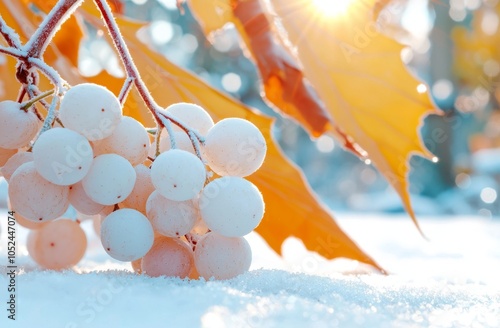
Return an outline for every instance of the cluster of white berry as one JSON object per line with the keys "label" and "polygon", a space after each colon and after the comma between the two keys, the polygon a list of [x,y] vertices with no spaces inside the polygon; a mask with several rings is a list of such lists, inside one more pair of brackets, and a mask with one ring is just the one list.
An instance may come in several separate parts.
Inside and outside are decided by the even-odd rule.
{"label": "cluster of white berry", "polygon": [[[62,98],[58,116],[60,124],[38,135],[40,128],[40,121],[34,112],[22,104],[11,101],[0,102],[0,171],[9,184],[9,199],[11,209],[15,210],[17,222],[31,229],[27,247],[32,258],[43,267],[51,269],[65,269],[77,264],[84,255],[87,242],[84,232],[77,221],[61,218],[70,205],[78,212],[80,220],[93,215],[105,251],[116,260],[131,262],[135,270],[153,276],[166,275],[170,276],[227,279],[247,271],[251,262],[251,249],[243,237],[258,226],[264,215],[264,203],[261,193],[253,184],[244,178],[253,173],[262,165],[266,151],[266,141],[256,126],[246,120],[236,118],[224,119],[215,124],[209,114],[200,106],[184,103],[174,104],[164,111],[183,126],[171,125],[170,136],[166,130],[157,138],[158,146],[141,123],[131,117],[123,116],[120,102],[108,89],[95,84],[80,84],[69,89]],[[193,132],[205,142],[196,144]]]}

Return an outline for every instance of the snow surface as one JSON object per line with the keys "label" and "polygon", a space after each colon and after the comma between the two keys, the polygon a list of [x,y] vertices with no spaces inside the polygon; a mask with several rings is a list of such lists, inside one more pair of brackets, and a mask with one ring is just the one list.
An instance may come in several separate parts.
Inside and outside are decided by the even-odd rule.
{"label": "snow surface", "polygon": [[[305,250],[300,241],[292,238],[285,242],[282,259],[271,251],[257,234],[248,235],[254,254],[254,260],[249,273],[228,281],[193,281],[168,278],[152,278],[133,274],[128,263],[121,263],[108,257],[93,233],[90,222],[83,223],[89,237],[89,247],[86,257],[74,271],[59,272],[39,271],[27,255],[24,243],[27,231],[18,227],[18,249],[17,262],[22,268],[22,272],[17,278],[17,319],[15,323],[7,319],[7,280],[5,267],[0,267],[0,303],[5,308],[0,311],[0,327],[190,327],[220,328],[247,327],[500,327],[500,221],[476,217],[422,218],[421,224],[430,241],[422,239],[407,216],[357,216],[350,214],[339,214],[340,224],[353,238],[391,274],[386,276],[374,273],[368,268],[354,261],[345,260],[327,261]],[[6,265],[5,214],[2,214],[0,244],[0,265]]]}

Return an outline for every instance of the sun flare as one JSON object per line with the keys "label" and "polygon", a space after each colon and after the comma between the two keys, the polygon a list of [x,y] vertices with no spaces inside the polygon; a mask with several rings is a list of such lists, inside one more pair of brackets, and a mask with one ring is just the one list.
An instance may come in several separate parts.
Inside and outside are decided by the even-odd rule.
{"label": "sun flare", "polygon": [[317,11],[321,12],[323,16],[330,18],[346,14],[347,11],[350,5],[352,4],[353,0],[311,0],[313,5]]}

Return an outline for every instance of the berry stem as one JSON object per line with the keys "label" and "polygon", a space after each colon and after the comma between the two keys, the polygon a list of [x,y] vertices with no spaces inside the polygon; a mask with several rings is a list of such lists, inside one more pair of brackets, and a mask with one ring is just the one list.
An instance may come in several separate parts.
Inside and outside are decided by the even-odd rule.
{"label": "berry stem", "polygon": [[134,83],[134,78],[128,76],[123,85],[118,98],[121,105],[123,106],[132,87]]}
{"label": "berry stem", "polygon": [[56,118],[56,109],[57,105],[59,102],[60,98],[58,94],[56,93],[53,98],[49,108],[48,107],[48,112],[42,127],[36,139],[34,140],[37,140],[40,135],[51,128]]}
{"label": "berry stem", "polygon": [[157,127],[153,128],[146,128],[146,130],[149,134],[153,135],[157,135],[156,134],[158,130]]}
{"label": "berry stem", "polygon": [[48,45],[60,27],[71,15],[84,0],[60,0],[52,9],[28,41],[24,47],[28,54],[28,57],[40,58],[46,49]]}
{"label": "berry stem", "polygon": [[159,126],[157,126],[155,137],[155,143],[156,147],[155,152],[155,158],[159,156],[160,152],[160,141],[162,130],[163,129]]}
{"label": "berry stem", "polygon": [[177,149],[177,145],[171,121],[165,118],[163,122],[167,131],[169,135],[170,143],[170,148],[173,149]]}
{"label": "berry stem", "polygon": [[57,122],[63,129],[64,127],[64,125],[61,120],[57,117],[55,118],[55,122]]}
{"label": "berry stem", "polygon": [[28,111],[28,110],[32,105],[41,100],[53,94],[54,92],[54,90],[49,90],[49,91],[42,93],[32,98],[28,101],[22,104],[21,106],[21,110]]}
{"label": "berry stem", "polygon": [[17,102],[20,103],[23,101],[24,97],[26,94],[26,92],[27,94],[26,89],[24,85],[22,86],[21,87],[18,93],[18,95]]}
{"label": "berry stem", "polygon": [[[37,86],[34,84],[28,84],[30,85],[25,85],[25,89],[26,89],[30,97],[31,98],[35,97],[41,93]],[[36,114],[39,119],[39,120],[43,122],[44,120],[43,116],[39,113],[35,105],[33,108],[34,113]],[[43,98],[40,102],[44,108],[45,107],[48,110],[50,106]]]}
{"label": "berry stem", "polygon": [[189,131],[188,135],[192,142],[197,156],[199,158],[203,161],[200,149],[200,145],[199,141],[194,134],[193,131]]}

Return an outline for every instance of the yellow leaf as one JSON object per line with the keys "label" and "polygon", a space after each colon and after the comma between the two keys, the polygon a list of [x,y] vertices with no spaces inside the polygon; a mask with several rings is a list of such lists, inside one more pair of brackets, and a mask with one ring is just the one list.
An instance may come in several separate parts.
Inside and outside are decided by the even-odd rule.
{"label": "yellow leaf", "polygon": [[[257,230],[276,252],[280,253],[282,243],[287,237],[294,236],[302,239],[306,247],[328,258],[344,257],[358,260],[380,269],[380,267],[353,242],[342,231],[334,221],[330,213],[313,194],[299,169],[289,162],[277,147],[271,135],[272,120],[211,87],[197,77],[175,65],[143,44],[137,36],[137,31],[142,25],[121,18],[117,18],[120,28],[133,57],[154,98],[164,107],[177,102],[190,102],[198,104],[207,109],[215,121],[228,117],[240,117],[251,121],[263,132],[268,144],[268,153],[262,168],[248,178],[256,184],[263,194],[266,205],[265,217]],[[95,16],[88,14],[84,17],[97,27],[102,28],[102,22]]]}
{"label": "yellow leaf", "polygon": [[16,60],[8,56],[5,61],[0,65],[0,101],[7,100],[16,100],[20,85],[15,78],[16,68],[15,70]]}
{"label": "yellow leaf", "polygon": [[486,75],[491,72],[485,64],[490,63],[497,64],[500,60],[500,50],[498,46],[500,42],[500,32],[496,29],[494,24],[490,24],[491,19],[497,19],[500,13],[500,4],[497,3],[495,7],[484,6],[474,11],[470,30],[463,26],[457,26],[453,28],[451,36],[454,42],[454,62],[453,69],[460,82],[470,87],[482,86],[488,89],[494,89],[497,84],[493,81],[495,77]]}
{"label": "yellow leaf", "polygon": [[288,48],[284,45],[271,22],[266,15],[264,8],[258,0],[251,0],[242,2],[231,0],[189,0],[189,5],[207,36],[229,23],[234,23],[244,42],[250,56],[256,63],[261,77],[267,99],[284,113],[289,115],[300,123],[313,135],[317,136],[322,134],[327,130],[330,120],[325,108],[317,99],[316,95],[310,86],[305,80],[299,67]]}
{"label": "yellow leaf", "polygon": [[[417,87],[420,83],[409,74],[400,59],[401,45],[381,34],[376,23],[377,15],[391,0],[353,0],[340,3],[324,0],[313,0],[271,1],[287,32],[286,36],[280,35],[271,24],[271,19],[259,0],[238,1],[234,0],[187,0],[207,35],[229,22],[234,23],[251,55],[256,61],[263,80],[266,97],[288,114],[294,117],[314,134],[323,132],[323,128],[329,129],[349,148],[359,155],[368,156],[399,193],[408,212],[418,227],[410,202],[407,185],[408,158],[411,153],[430,155],[419,140],[418,129],[424,116],[432,111],[434,107],[426,92],[418,92]],[[323,103],[319,101],[312,102],[297,86],[303,73],[320,95],[333,119],[327,126],[323,121]],[[299,65],[294,65],[292,56],[285,44],[289,37],[303,68],[303,72],[298,70]],[[290,95],[303,95],[290,103],[286,101]]]}
{"label": "yellow leaf", "polygon": [[53,40],[55,44],[61,53],[68,58],[72,65],[76,67],[78,66],[78,59],[80,44],[84,34],[79,22],[78,21],[76,16],[72,16],[62,25],[61,29],[55,36]]}
{"label": "yellow leaf", "polygon": [[230,22],[234,22],[234,16],[232,12],[232,0],[187,0],[188,5],[202,27],[205,34],[208,35],[211,33],[220,29]]}
{"label": "yellow leaf", "polygon": [[333,132],[346,148],[361,156],[362,149],[353,143],[338,126],[333,123],[329,114],[313,88],[304,77],[298,62],[282,37],[276,30],[271,15],[259,0],[238,1],[234,0],[188,0],[190,7],[208,37],[227,23],[234,23],[246,47],[246,55],[255,61],[261,77],[265,95],[271,106],[296,120],[313,136],[318,136],[327,131]]}
{"label": "yellow leaf", "polygon": [[411,154],[421,154],[431,156],[422,143],[419,134],[419,128],[425,116],[436,110],[422,84],[410,74],[402,62],[401,53],[403,46],[380,33],[373,15],[373,9],[378,0],[361,0],[343,1],[342,5],[335,2],[316,0],[272,0],[271,2],[281,21],[291,43],[295,47],[306,77],[315,87],[335,121],[342,129],[349,136],[367,152],[370,159],[398,192],[402,199],[406,209],[418,227],[410,202],[407,179],[408,171],[408,159]]}

